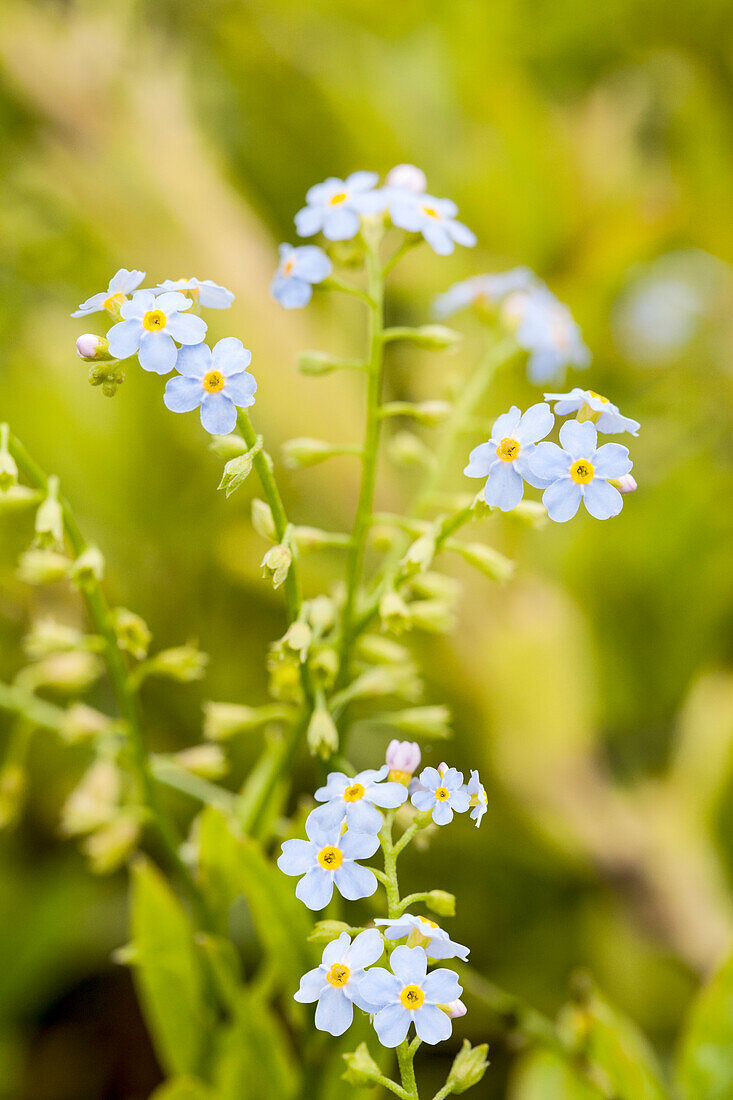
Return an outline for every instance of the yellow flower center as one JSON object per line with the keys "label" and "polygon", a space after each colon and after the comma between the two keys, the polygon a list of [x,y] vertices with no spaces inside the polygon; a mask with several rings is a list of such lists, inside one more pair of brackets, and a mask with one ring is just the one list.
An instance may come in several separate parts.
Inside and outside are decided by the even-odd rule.
{"label": "yellow flower center", "polygon": [[121,292],[117,292],[106,299],[104,303],[104,308],[113,313],[127,300],[127,296]]}
{"label": "yellow flower center", "polygon": [[225,382],[224,376],[218,371],[214,369],[209,371],[204,375],[203,382],[203,386],[208,393],[215,393],[219,392],[224,388]]}
{"label": "yellow flower center", "polygon": [[344,792],[344,799],[348,802],[354,802],[363,798],[365,791],[365,789],[362,784],[357,782],[347,787]]}
{"label": "yellow flower center", "polygon": [[331,205],[337,205],[341,204],[346,200],[348,196],[346,192],[340,192],[333,195],[329,201]]}
{"label": "yellow flower center", "polygon": [[320,865],[325,869],[330,871],[334,871],[340,867],[343,860],[343,855],[340,849],[330,845],[323,848],[318,854],[317,858]]}
{"label": "yellow flower center", "polygon": [[286,261],[283,267],[283,274],[285,277],[289,277],[294,267],[295,261],[291,258]]}
{"label": "yellow flower center", "polygon": [[578,484],[587,484],[592,481],[595,473],[594,467],[588,460],[580,459],[574,462],[570,469],[570,477]]}
{"label": "yellow flower center", "polygon": [[409,786],[412,777],[412,773],[395,770],[391,770],[388,774],[388,781],[395,782],[399,782],[406,786]]}
{"label": "yellow flower center", "polygon": [[517,457],[520,450],[520,445],[518,441],[510,437],[504,437],[500,442],[496,449],[496,453],[500,460],[504,462],[513,462]]}
{"label": "yellow flower center", "polygon": [[342,987],[347,984],[350,976],[350,969],[342,963],[335,963],[330,968],[326,976],[328,982],[335,987]]}
{"label": "yellow flower center", "polygon": [[420,916],[419,919],[422,924],[426,925],[432,929],[437,929],[438,925],[434,922],[424,916]]}
{"label": "yellow flower center", "polygon": [[590,396],[604,403],[610,403],[608,398],[594,391],[590,390],[588,392]]}
{"label": "yellow flower center", "polygon": [[167,325],[167,318],[165,313],[161,310],[149,310],[144,315],[142,321],[143,327],[149,331],[154,332],[162,330]]}
{"label": "yellow flower center", "polygon": [[450,791],[446,787],[440,786],[434,791],[436,799],[442,802],[447,801],[450,797]]}
{"label": "yellow flower center", "polygon": [[415,985],[408,985],[402,989],[400,996],[401,1003],[407,1010],[415,1010],[421,1007],[425,999],[425,995],[422,989]]}
{"label": "yellow flower center", "polygon": [[441,217],[440,213],[436,209],[426,205],[423,205],[422,210],[427,216],[437,220]]}

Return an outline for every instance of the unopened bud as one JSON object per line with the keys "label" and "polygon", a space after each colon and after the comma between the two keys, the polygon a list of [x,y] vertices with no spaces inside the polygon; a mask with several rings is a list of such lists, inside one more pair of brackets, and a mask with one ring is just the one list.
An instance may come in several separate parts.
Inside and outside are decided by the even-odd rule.
{"label": "unopened bud", "polygon": [[90,868],[94,874],[103,874],[110,873],[118,868],[137,847],[141,831],[141,823],[138,815],[133,812],[126,812],[117,815],[114,819],[88,836],[82,845],[82,849],[90,861]]}
{"label": "unopened bud", "polygon": [[410,341],[429,350],[457,350],[463,339],[462,334],[444,325],[430,324],[412,330],[409,336]]}
{"label": "unopened bud", "polygon": [[421,572],[427,570],[435,557],[436,549],[435,534],[427,533],[422,535],[412,543],[401,562],[401,567],[404,572],[412,573],[416,571]]}
{"label": "unopened bud", "polygon": [[391,461],[397,465],[409,467],[427,468],[433,463],[433,454],[427,446],[416,436],[412,433],[407,431],[397,433],[390,441],[387,448]]}
{"label": "unopened bud", "polygon": [[124,608],[115,608],[111,614],[112,621],[119,647],[130,655],[136,660],[143,660],[147,655],[152,638],[151,632],[143,619],[138,615]]}
{"label": "unopened bud", "polygon": [[609,479],[610,483],[617,488],[620,493],[627,494],[636,491],[637,487],[637,483],[632,474],[626,474],[617,479]]}
{"label": "unopened bud", "polygon": [[208,445],[210,451],[218,457],[227,461],[245,454],[248,449],[246,443],[236,431],[228,435],[224,436],[218,435],[213,436]]}
{"label": "unopened bud", "polygon": [[412,776],[417,770],[421,761],[421,753],[419,745],[415,742],[403,741],[393,739],[389,744],[386,751],[386,762],[390,770],[388,780],[401,782],[408,787]]}
{"label": "unopened bud", "polygon": [[76,628],[61,624],[50,618],[45,618],[34,623],[30,631],[23,640],[23,649],[30,660],[37,661],[53,654],[71,651],[83,647],[86,637]]}
{"label": "unopened bud", "polygon": [[278,544],[269,548],[262,560],[263,576],[270,576],[275,590],[284,582],[288,574],[292,561],[292,552],[286,545]]}
{"label": "unopened bud", "polygon": [[102,664],[95,654],[82,650],[53,654],[23,669],[16,679],[18,684],[33,690],[44,688],[69,696],[81,695],[92,686],[102,673]]}
{"label": "unopened bud", "polygon": [[502,583],[510,579],[515,569],[514,563],[494,549],[482,543],[465,543],[451,542],[450,548],[455,550],[471,565],[478,569],[492,580]]}
{"label": "unopened bud", "polygon": [[213,741],[227,740],[241,733],[250,732],[259,728],[270,720],[272,715],[268,707],[256,708],[238,704],[207,702],[203,706],[204,713],[203,732],[205,739]]}
{"label": "unopened bud", "polygon": [[266,502],[258,498],[253,498],[251,506],[251,518],[254,529],[260,536],[268,540],[273,541],[277,538],[276,530],[270,507]]}
{"label": "unopened bud", "polygon": [[71,571],[72,579],[81,587],[91,586],[102,581],[105,569],[105,560],[100,550],[94,546],[88,546],[76,560],[73,565]]}
{"label": "unopened bud", "polygon": [[208,661],[208,656],[193,645],[184,645],[163,650],[155,655],[143,665],[139,666],[139,670],[146,676],[155,675],[182,683],[196,682],[204,677]]}
{"label": "unopened bud", "polygon": [[327,353],[319,351],[305,351],[298,356],[297,364],[298,370],[303,374],[309,376],[320,376],[329,374],[345,366],[351,366],[349,362]]}
{"label": "unopened bud", "polygon": [[314,929],[307,938],[309,942],[324,943],[328,943],[336,939],[344,932],[350,932],[350,927],[347,923],[336,920],[325,920],[316,922]]}
{"label": "unopened bud", "polygon": [[322,690],[330,691],[335,681],[339,665],[339,659],[336,650],[331,646],[320,646],[311,651],[310,661],[313,674]]}
{"label": "unopened bud", "polygon": [[397,664],[406,662],[410,656],[409,652],[405,647],[391,639],[375,634],[364,634],[357,640],[357,648],[359,653],[364,659],[373,664]]}
{"label": "unopened bud", "polygon": [[465,1005],[459,998],[447,1004],[442,1004],[437,1006],[451,1019],[456,1019],[466,1015],[467,1009]]}
{"label": "unopened bud", "polygon": [[450,633],[455,625],[455,617],[452,607],[447,603],[441,600],[420,600],[412,602],[409,606],[410,622],[414,628],[433,633]]}
{"label": "unopened bud", "polygon": [[76,342],[76,349],[78,357],[86,362],[95,361],[112,360],[113,356],[109,352],[109,341],[104,337],[89,333],[80,335]]}
{"label": "unopened bud", "polygon": [[414,419],[427,426],[437,426],[445,422],[451,414],[452,407],[449,402],[438,400],[433,400],[419,403],[415,405],[411,414]]}
{"label": "unopened bud", "polygon": [[420,682],[412,666],[383,665],[368,670],[358,676],[346,690],[350,699],[365,699],[391,695],[409,701],[419,698],[422,690]]}
{"label": "unopened bud", "polygon": [[299,620],[292,623],[288,629],[282,640],[284,645],[293,651],[299,654],[299,658],[302,663],[305,659],[313,637],[311,628],[306,622]]}
{"label": "unopened bud", "polygon": [[103,734],[110,732],[113,727],[113,721],[97,710],[82,703],[75,703],[65,710],[59,728],[59,733],[63,740],[71,744],[91,740]]}
{"label": "unopened bud", "polygon": [[370,1056],[366,1043],[362,1042],[355,1051],[342,1054],[347,1067],[341,1078],[355,1086],[367,1086],[383,1078],[382,1072],[376,1062]]}
{"label": "unopened bud", "polygon": [[322,594],[310,600],[304,605],[307,618],[316,634],[321,635],[327,631],[333,626],[336,616],[336,611],[333,599]]}
{"label": "unopened bud", "polygon": [[31,584],[47,584],[59,582],[67,576],[72,565],[71,560],[59,553],[50,550],[32,549],[21,555],[18,565],[18,575],[23,582]]}
{"label": "unopened bud", "polygon": [[440,916],[447,917],[451,917],[455,915],[455,895],[441,890],[432,890],[427,895],[425,899],[425,904],[428,909]]}
{"label": "unopened bud", "polygon": [[282,446],[283,459],[286,465],[293,468],[315,465],[335,455],[340,453],[341,449],[324,441],[306,437],[298,437],[285,442]]}
{"label": "unopened bud", "polygon": [[464,1040],[462,1048],[455,1058],[446,1083],[454,1094],[463,1093],[481,1081],[489,1064],[487,1059],[488,1045],[484,1044],[473,1048],[468,1040]]}
{"label": "unopened bud", "polygon": [[454,602],[460,594],[461,584],[457,579],[434,571],[425,571],[410,578],[409,585],[411,593],[429,599],[438,599],[448,602]]}
{"label": "unopened bud", "polygon": [[227,500],[245,481],[252,470],[255,451],[250,450],[245,453],[231,459],[225,464],[221,480],[218,486],[218,490],[224,489]]}
{"label": "unopened bud", "polygon": [[390,590],[383,595],[379,604],[379,613],[381,622],[384,628],[394,633],[400,633],[410,626],[410,609],[400,595],[394,590]]}
{"label": "unopened bud", "polygon": [[218,744],[205,744],[190,747],[175,754],[173,758],[183,769],[208,780],[217,780],[226,775],[228,769],[226,757]]}
{"label": "unopened bud", "polygon": [[385,179],[385,186],[403,188],[416,194],[424,194],[427,189],[427,181],[425,173],[419,168],[411,164],[399,164],[389,171]]}
{"label": "unopened bud", "polygon": [[451,713],[447,706],[439,705],[430,705],[393,712],[388,715],[390,725],[404,732],[430,738],[447,738],[450,734]]}
{"label": "unopened bud", "polygon": [[338,748],[339,741],[338,734],[334,721],[326,708],[321,705],[314,710],[307,731],[307,743],[311,755],[316,755],[325,760],[334,754]]}
{"label": "unopened bud", "polygon": [[35,529],[38,544],[42,549],[59,548],[63,546],[64,536],[63,511],[58,498],[59,481],[57,477],[51,476],[48,482],[48,495],[41,504],[36,514]]}
{"label": "unopened bud", "polygon": [[66,835],[77,835],[89,832],[107,823],[117,808],[121,792],[121,780],[119,770],[111,760],[99,759],[85,772],[76,788],[70,794],[61,810],[61,830]]}

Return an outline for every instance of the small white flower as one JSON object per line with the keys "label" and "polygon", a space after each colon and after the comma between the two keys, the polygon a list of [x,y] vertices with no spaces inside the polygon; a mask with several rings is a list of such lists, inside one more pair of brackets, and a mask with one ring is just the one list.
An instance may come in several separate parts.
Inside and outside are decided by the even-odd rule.
{"label": "small white flower", "polygon": [[156,287],[156,291],[169,292],[177,291],[190,293],[193,300],[198,302],[200,306],[207,308],[222,309],[229,308],[234,300],[234,294],[226,288],[210,280],[200,280],[194,276],[188,279],[165,280]]}
{"label": "small white flower", "polygon": [[71,314],[72,318],[83,316],[106,309],[110,312],[114,312],[126,299],[129,294],[138,287],[145,277],[144,271],[121,269],[110,279],[107,290],[92,295]]}
{"label": "small white flower", "polygon": [[126,359],[137,352],[141,366],[144,370],[163,375],[170,372],[176,364],[177,352],[176,344],[193,345],[200,343],[206,334],[207,325],[201,318],[186,313],[193,303],[181,293],[167,292],[156,296],[151,290],[136,291],[131,300],[123,302],[120,312],[123,319],[109,330],[108,337],[110,354],[118,359]]}

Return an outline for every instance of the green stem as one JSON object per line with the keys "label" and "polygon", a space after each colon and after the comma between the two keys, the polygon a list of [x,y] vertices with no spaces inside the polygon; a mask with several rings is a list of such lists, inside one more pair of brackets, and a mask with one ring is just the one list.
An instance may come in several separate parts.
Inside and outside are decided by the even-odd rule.
{"label": "green stem", "polygon": [[398,1063],[403,1087],[408,1096],[413,1100],[419,1100],[419,1096],[417,1086],[414,1070],[414,1053],[408,1040],[406,1038],[396,1049]]}
{"label": "green stem", "polygon": [[[143,734],[138,700],[130,685],[125,659],[119,647],[108,604],[98,581],[92,580],[80,587],[94,631],[105,640],[102,654],[121,717],[125,725],[132,769],[137,778],[141,800],[149,809],[152,822],[166,855],[166,859],[199,915],[203,917],[203,903],[191,872],[180,856],[178,849],[179,839],[172,823],[164,812],[152,773]],[[48,478],[16,437],[10,436],[10,449],[19,469],[32,486],[44,492],[48,490]],[[88,548],[68,502],[61,497],[65,530],[74,553],[77,558]]]}
{"label": "green stem", "polygon": [[433,1100],[442,1100],[452,1094],[453,1091],[452,1086],[447,1083],[434,1095]]}
{"label": "green stem", "polygon": [[341,687],[348,677],[354,615],[374,497],[381,420],[380,411],[383,369],[383,278],[379,263],[378,244],[367,240],[366,260],[369,300],[370,298],[368,381],[366,404],[366,426],[363,450],[362,478],[346,567],[346,595],[342,616],[338,674],[336,682],[337,687]]}

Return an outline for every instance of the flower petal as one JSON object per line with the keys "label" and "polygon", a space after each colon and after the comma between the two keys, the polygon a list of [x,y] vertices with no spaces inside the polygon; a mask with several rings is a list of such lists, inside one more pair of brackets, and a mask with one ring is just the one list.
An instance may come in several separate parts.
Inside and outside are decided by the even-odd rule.
{"label": "flower petal", "polygon": [[547,403],[540,402],[530,407],[523,415],[517,429],[517,438],[522,444],[535,443],[542,439],[552,430],[554,423],[554,416]]}
{"label": "flower petal", "polygon": [[320,966],[309,971],[301,977],[299,989],[294,995],[295,1000],[302,1003],[311,1003],[317,1000],[324,989],[328,987],[324,972]]}
{"label": "flower petal", "polygon": [[253,405],[255,401],[254,395],[257,389],[257,383],[253,375],[245,370],[227,377],[223,392],[237,406],[243,408]]}
{"label": "flower petal", "polygon": [[249,367],[252,359],[251,351],[245,347],[240,339],[233,337],[229,337],[219,340],[212,349],[212,365],[225,377],[241,373]]}
{"label": "flower petal", "polygon": [[491,439],[496,441],[497,445],[503,438],[509,437],[514,439],[521,420],[521,410],[516,406],[512,406],[509,411],[499,416],[494,422],[491,432]]}
{"label": "flower petal", "polygon": [[167,380],[163,399],[166,406],[171,412],[182,413],[189,412],[198,407],[203,399],[205,392],[200,380],[179,375]]}
{"label": "flower petal", "polygon": [[372,1004],[379,1006],[398,1002],[402,986],[394,974],[381,967],[372,967],[365,975],[360,984],[360,993]]}
{"label": "flower petal", "polygon": [[608,443],[601,446],[595,453],[592,460],[596,476],[600,478],[618,478],[631,471],[633,464],[629,457],[629,451],[625,446],[615,443]]}
{"label": "flower petal", "polygon": [[337,888],[344,898],[352,901],[371,896],[375,893],[378,885],[376,877],[371,870],[353,862],[345,860],[335,872],[333,877]]}
{"label": "flower petal", "polygon": [[169,373],[176,366],[177,350],[171,336],[164,332],[148,332],[141,336],[138,355],[140,364],[144,370],[161,375]]}
{"label": "flower petal", "polygon": [[319,206],[306,206],[296,213],[294,220],[297,234],[302,237],[312,236],[320,231],[322,227],[324,218],[324,210]]}
{"label": "flower petal", "polygon": [[595,477],[594,480],[585,486],[585,490],[583,496],[586,509],[590,515],[599,520],[605,520],[619,514],[623,506],[623,498],[620,492],[607,481]]}
{"label": "flower petal", "polygon": [[377,837],[349,829],[339,843],[345,859],[362,859],[371,857],[379,847],[379,841]]}
{"label": "flower petal", "polygon": [[315,808],[308,816],[308,822],[312,826],[314,825],[325,831],[339,830],[346,813],[346,804],[343,799],[337,797],[329,802]]}
{"label": "flower petal", "polygon": [[549,517],[555,522],[566,522],[575,516],[578,510],[582,494],[581,487],[568,477],[557,480],[544,491],[542,500],[548,512]]}
{"label": "flower petal", "polygon": [[199,281],[199,302],[201,306],[205,308],[222,309],[229,308],[234,300],[234,294],[226,288],[209,280]]}
{"label": "flower petal", "polygon": [[411,1013],[400,1004],[390,1004],[378,1012],[374,1018],[374,1026],[379,1039],[383,1046],[391,1048],[397,1047],[406,1037],[411,1021]]}
{"label": "flower petal", "polygon": [[275,274],[270,287],[272,296],[286,309],[303,308],[311,300],[313,292],[311,283],[294,275],[286,276]]}
{"label": "flower petal", "polygon": [[451,805],[451,801],[447,801],[441,802],[436,800],[433,810],[432,817],[433,822],[438,825],[448,825],[452,820],[454,815]]}
{"label": "flower petal", "polygon": [[125,359],[131,356],[138,350],[144,331],[138,319],[129,319],[119,322],[111,327],[108,333],[109,347],[110,354],[116,359]]}
{"label": "flower petal", "polygon": [[498,508],[503,511],[511,511],[521,500],[524,493],[524,483],[522,477],[514,468],[513,463],[509,462],[498,461],[492,468],[485,486],[484,495],[487,505]]}
{"label": "flower petal", "polygon": [[343,961],[351,942],[351,938],[347,932],[342,932],[337,938],[329,943],[324,949],[322,956],[322,966],[329,967],[335,963]]}
{"label": "flower petal", "polygon": [[319,283],[332,272],[332,261],[320,247],[313,245],[304,245],[293,251],[294,255],[293,273],[297,279],[306,281],[310,283]]}
{"label": "flower petal", "polygon": [[[415,1029],[420,1039],[427,1044],[434,1045],[450,1037],[452,1030],[452,1019],[434,1004],[425,1004],[413,1013]],[[450,1003],[447,1000],[441,1003]]]}
{"label": "flower petal", "polygon": [[595,452],[597,445],[597,433],[594,425],[589,421],[579,422],[575,420],[568,420],[561,426],[559,435],[561,444],[574,460],[580,458],[589,458]]}
{"label": "flower petal", "polygon": [[381,934],[375,929],[367,929],[356,936],[353,942],[347,949],[344,956],[344,961],[352,970],[363,969],[374,964],[381,958],[384,948]]}
{"label": "flower petal", "polygon": [[192,345],[185,345],[179,349],[176,362],[176,370],[183,375],[201,380],[206,372],[210,369],[212,361],[212,353],[208,345],[203,343]]}
{"label": "flower petal", "polygon": [[205,430],[211,434],[224,435],[228,434],[236,427],[237,415],[235,406],[224,392],[217,393],[207,393],[201,404],[201,423]]}
{"label": "flower petal", "polygon": [[434,1004],[445,1004],[459,998],[463,990],[459,983],[457,974],[452,970],[445,968],[434,969],[429,973],[422,984],[426,999]]}
{"label": "flower petal", "polygon": [[160,294],[155,297],[154,305],[147,308],[153,308],[161,310],[167,315],[169,322],[173,314],[184,311],[189,310],[193,304],[192,300],[185,295],[177,291],[167,291]]}
{"label": "flower petal", "polygon": [[535,476],[547,481],[553,481],[559,478],[567,477],[572,460],[564,450],[553,442],[542,442],[537,445],[528,458],[528,464],[531,471]]}
{"label": "flower petal", "polygon": [[343,1034],[351,1024],[353,1019],[353,1004],[345,995],[342,989],[329,986],[320,997],[315,1015],[315,1027],[336,1037]]}
{"label": "flower petal", "polygon": [[406,801],[408,792],[404,784],[397,782],[383,782],[371,784],[367,790],[367,797],[377,806],[384,808],[396,808],[402,805]]}
{"label": "flower petal", "polygon": [[349,831],[355,833],[363,833],[375,836],[381,829],[383,820],[379,811],[364,798],[353,802],[343,802]]}
{"label": "flower petal", "polygon": [[295,894],[310,909],[314,911],[323,909],[330,902],[333,892],[333,874],[319,866],[311,868],[297,884]]}
{"label": "flower petal", "polygon": [[489,442],[486,442],[479,445],[470,452],[468,463],[463,472],[465,476],[476,478],[487,477],[493,465],[499,461],[496,452],[496,445]]}
{"label": "flower petal", "polygon": [[208,325],[200,316],[178,312],[174,312],[169,316],[165,331],[178,342],[184,345],[196,345],[204,340]]}
{"label": "flower petal", "polygon": [[347,240],[353,238],[359,230],[361,224],[359,216],[353,209],[341,207],[326,210],[323,227],[323,234],[329,240]]}
{"label": "flower petal", "polygon": [[408,947],[403,945],[394,949],[390,957],[390,965],[393,972],[398,979],[404,986],[412,983],[422,985],[427,972],[427,956],[425,950],[421,947]]}
{"label": "flower petal", "polygon": [[282,853],[277,861],[278,868],[287,875],[294,876],[302,875],[315,865],[316,855],[315,846],[311,843],[298,838],[285,841],[282,845]]}
{"label": "flower petal", "polygon": [[417,790],[411,796],[411,801],[415,808],[422,812],[428,811],[435,805],[436,801],[434,792],[430,790]]}

